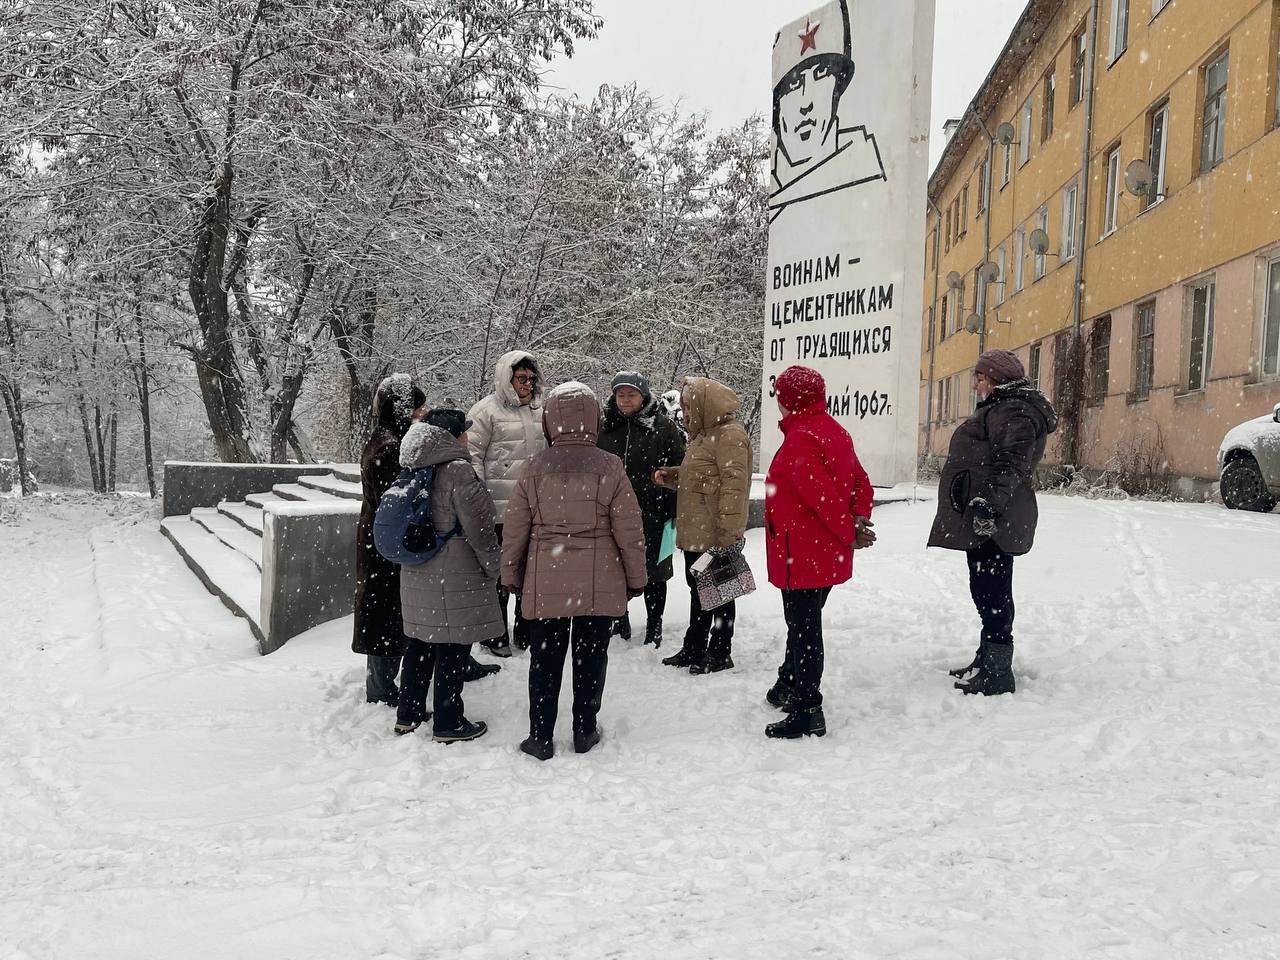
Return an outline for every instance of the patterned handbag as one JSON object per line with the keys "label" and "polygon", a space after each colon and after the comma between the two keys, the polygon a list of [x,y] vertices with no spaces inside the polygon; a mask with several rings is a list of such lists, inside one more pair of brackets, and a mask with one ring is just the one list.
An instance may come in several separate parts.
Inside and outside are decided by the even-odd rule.
{"label": "patterned handbag", "polygon": [[756,585],[753,574],[742,552],[744,541],[740,541],[733,552],[714,557],[707,568],[694,574],[700,604],[703,610],[712,610],[755,591]]}

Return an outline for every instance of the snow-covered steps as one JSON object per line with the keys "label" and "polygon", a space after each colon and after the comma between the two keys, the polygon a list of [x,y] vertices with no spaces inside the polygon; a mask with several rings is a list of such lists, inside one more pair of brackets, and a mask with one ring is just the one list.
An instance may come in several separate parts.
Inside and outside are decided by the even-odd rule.
{"label": "snow-covered steps", "polygon": [[298,478],[298,485],[311,490],[329,494],[336,497],[358,501],[363,499],[363,491],[362,484],[358,481],[354,482],[343,479],[335,475]]}
{"label": "snow-covered steps", "polygon": [[262,534],[250,532],[239,523],[213,508],[196,508],[191,511],[190,518],[225,545],[244,555],[261,570],[262,560]]}
{"label": "snow-covered steps", "polygon": [[260,621],[262,575],[259,561],[256,565],[248,556],[225,543],[194,518],[180,517],[166,517],[161,523],[161,531],[174,545],[188,566],[212,593],[235,614],[247,620],[254,635],[262,643],[263,637]]}
{"label": "snow-covered steps", "polygon": [[263,529],[263,511],[261,507],[256,507],[244,502],[235,502],[221,501],[217,508],[218,512],[230,518],[247,530],[261,537]]}
{"label": "snow-covered steps", "polygon": [[271,489],[279,500],[292,501],[327,501],[337,499],[332,493],[304,486],[300,483],[288,483],[284,484],[277,484]]}
{"label": "snow-covered steps", "polygon": [[245,497],[244,503],[260,510],[264,508],[268,503],[279,502],[282,498],[271,492],[251,494]]}
{"label": "snow-covered steps", "polygon": [[332,471],[333,475],[338,479],[347,483],[353,483],[359,485],[361,482],[361,473],[359,464],[342,464],[333,466]]}

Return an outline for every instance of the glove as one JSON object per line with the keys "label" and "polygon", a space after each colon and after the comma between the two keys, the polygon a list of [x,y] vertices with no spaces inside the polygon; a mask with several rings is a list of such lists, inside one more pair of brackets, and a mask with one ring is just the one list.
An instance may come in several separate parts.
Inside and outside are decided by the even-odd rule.
{"label": "glove", "polygon": [[873,529],[874,525],[870,519],[862,516],[854,516],[855,534],[854,549],[865,549],[874,545],[878,537]]}
{"label": "glove", "polygon": [[969,508],[973,515],[972,526],[974,533],[981,538],[989,538],[994,534],[996,523],[996,514],[993,508],[984,498],[976,497],[969,502]]}
{"label": "glove", "polygon": [[629,600],[638,598],[644,596],[644,588],[628,588],[626,591],[626,595]]}

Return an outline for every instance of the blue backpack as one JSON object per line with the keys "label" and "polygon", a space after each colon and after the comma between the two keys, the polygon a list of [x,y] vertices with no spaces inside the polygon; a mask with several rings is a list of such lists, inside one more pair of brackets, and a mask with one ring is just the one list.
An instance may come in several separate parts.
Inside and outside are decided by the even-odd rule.
{"label": "blue backpack", "polygon": [[432,494],[435,466],[416,469],[403,469],[395,482],[384,493],[375,514],[373,532],[375,549],[386,559],[399,565],[420,565],[435,557],[454,536],[461,532],[460,523],[444,535],[437,535],[432,520]]}

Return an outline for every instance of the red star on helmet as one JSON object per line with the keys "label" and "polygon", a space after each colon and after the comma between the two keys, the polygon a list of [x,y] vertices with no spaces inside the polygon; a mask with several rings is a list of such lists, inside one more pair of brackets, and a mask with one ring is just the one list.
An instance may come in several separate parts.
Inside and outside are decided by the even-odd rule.
{"label": "red star on helmet", "polygon": [[798,35],[801,42],[801,47],[800,54],[802,55],[809,50],[816,50],[816,34],[820,28],[820,22],[816,24],[811,24],[809,20],[806,20],[806,30]]}

